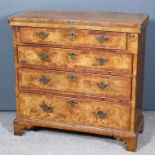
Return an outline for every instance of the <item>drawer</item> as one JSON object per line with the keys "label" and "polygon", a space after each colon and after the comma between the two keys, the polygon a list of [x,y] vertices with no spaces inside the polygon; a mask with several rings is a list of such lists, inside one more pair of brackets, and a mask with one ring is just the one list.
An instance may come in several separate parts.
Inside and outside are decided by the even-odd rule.
{"label": "drawer", "polygon": [[36,90],[51,91],[61,93],[68,93],[68,94],[72,93],[84,95],[88,95],[106,97],[117,97],[121,99],[130,99],[131,89],[131,80],[129,77],[109,76],[101,75],[97,74],[81,73],[70,72],[58,71],[48,71],[38,70],[32,69],[22,68],[18,70],[19,74],[19,88],[31,89]]}
{"label": "drawer", "polygon": [[20,93],[22,94],[19,94],[19,106],[20,118],[22,118],[42,121],[48,121],[69,124],[74,124],[90,126],[109,128],[121,129],[128,130],[129,119],[129,115],[130,109],[129,105],[124,105],[117,103],[113,103],[96,100],[80,99],[64,97],[56,96],[49,96],[24,93]]}
{"label": "drawer", "polygon": [[60,29],[54,29],[40,28],[36,28],[24,27],[22,28],[21,29],[21,41],[24,43],[29,43],[46,44],[57,45],[74,46],[99,47],[109,49],[117,49],[126,50],[126,34],[124,33],[111,32],[97,31],[80,30]]}
{"label": "drawer", "polygon": [[52,47],[48,47],[36,46],[38,47],[30,46],[19,46],[18,49],[18,62],[19,64],[28,65],[43,66],[41,67],[57,68],[61,67],[62,68],[78,69],[86,69],[98,71],[106,70],[107,71],[113,71],[127,74],[131,74],[132,72],[132,55],[130,54],[121,53],[97,50],[93,50],[87,49],[88,50],[68,49],[56,48]]}

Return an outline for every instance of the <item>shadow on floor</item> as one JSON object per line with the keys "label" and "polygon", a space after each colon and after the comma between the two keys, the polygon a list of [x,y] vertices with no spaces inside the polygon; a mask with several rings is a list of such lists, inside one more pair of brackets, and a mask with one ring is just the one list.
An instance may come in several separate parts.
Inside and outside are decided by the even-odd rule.
{"label": "shadow on floor", "polygon": [[[111,145],[116,144],[121,146],[122,148],[124,145],[125,144],[121,141],[118,141],[116,140],[112,137],[99,135],[93,134],[85,133],[70,131],[61,130],[57,129],[53,129],[40,127],[34,127],[28,130],[25,130],[24,134],[28,134],[29,131],[38,132],[46,132],[50,133],[50,132],[61,135],[62,133],[62,135],[66,134],[66,136],[71,137],[79,137],[84,138],[86,137],[89,141],[89,139],[93,140],[94,139],[101,139],[102,137],[103,141],[105,141]],[[155,135],[155,112],[151,112],[147,111],[149,112],[145,112],[145,119],[144,130],[143,134],[140,134],[138,140],[138,146],[137,150],[139,150],[146,146],[145,145],[149,144],[151,140]],[[0,120],[3,128],[4,128],[11,134],[13,134],[13,121],[15,117],[15,113],[13,112],[0,112]]]}

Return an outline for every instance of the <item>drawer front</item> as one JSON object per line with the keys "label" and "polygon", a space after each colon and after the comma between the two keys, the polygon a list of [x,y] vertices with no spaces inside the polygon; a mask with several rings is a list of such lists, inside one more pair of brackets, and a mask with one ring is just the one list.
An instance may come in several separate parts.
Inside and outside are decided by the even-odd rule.
{"label": "drawer front", "polygon": [[79,73],[72,72],[54,71],[44,71],[31,69],[21,68],[23,69],[19,69],[19,86],[20,88],[31,89],[35,89],[47,91],[51,91],[63,93],[75,93],[85,95],[99,96],[104,97],[118,97],[121,99],[129,99],[130,97],[131,85],[131,79],[126,77],[110,76],[105,76],[97,74]]}
{"label": "drawer front", "polygon": [[131,74],[132,70],[132,56],[131,54],[127,54],[112,52],[108,52],[93,50],[87,49],[89,50],[82,50],[68,49],[56,48],[48,47],[44,47],[38,46],[40,47],[26,46],[19,46],[18,49],[18,60],[20,64],[35,65],[52,68],[61,67],[72,68],[76,69],[76,68],[96,70],[102,71],[100,70],[114,71],[129,74]]}
{"label": "drawer front", "polygon": [[78,30],[61,29],[57,29],[37,28],[27,28],[23,27],[25,28],[21,28],[21,41],[25,43],[29,43],[46,44],[60,45],[71,46],[81,46],[100,47],[110,49],[117,49],[126,50],[126,34],[124,33],[108,32],[98,31]]}
{"label": "drawer front", "polygon": [[37,120],[45,120],[53,122],[58,122],[68,124],[76,124],[90,126],[109,128],[121,129],[128,130],[129,118],[129,105],[122,105],[118,103],[113,103],[100,101],[96,100],[80,99],[63,97],[55,96],[49,96],[32,94],[28,94],[24,93],[26,94],[19,94],[19,107],[20,117],[23,118]]}

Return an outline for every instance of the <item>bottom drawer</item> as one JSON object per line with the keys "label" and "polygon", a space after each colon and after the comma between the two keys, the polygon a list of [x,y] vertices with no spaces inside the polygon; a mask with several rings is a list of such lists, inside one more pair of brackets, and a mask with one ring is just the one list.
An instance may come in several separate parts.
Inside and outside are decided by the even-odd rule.
{"label": "bottom drawer", "polygon": [[44,120],[53,122],[57,122],[70,124],[74,124],[90,126],[98,127],[111,128],[117,129],[128,130],[129,120],[129,113],[130,107],[129,105],[125,105],[118,103],[112,103],[103,101],[87,99],[83,99],[73,98],[58,96],[50,96],[25,93],[20,93],[19,96],[19,111],[20,118],[23,118],[37,120]]}

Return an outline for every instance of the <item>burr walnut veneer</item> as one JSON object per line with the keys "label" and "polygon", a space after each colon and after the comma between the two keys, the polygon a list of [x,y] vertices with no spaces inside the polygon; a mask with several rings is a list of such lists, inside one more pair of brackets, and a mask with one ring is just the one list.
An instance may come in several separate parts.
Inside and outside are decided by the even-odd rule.
{"label": "burr walnut veneer", "polygon": [[49,10],[29,10],[9,17],[9,22],[13,27],[14,49],[14,54],[15,66],[17,111],[16,118],[14,122],[14,133],[19,136],[24,129],[36,126],[48,127],[76,131],[112,136],[125,142],[127,150],[136,151],[138,133],[143,130],[142,98],[143,86],[144,53],[145,47],[145,37],[146,27],[148,19],[147,15],[141,14],[90,12],[51,11]]}

